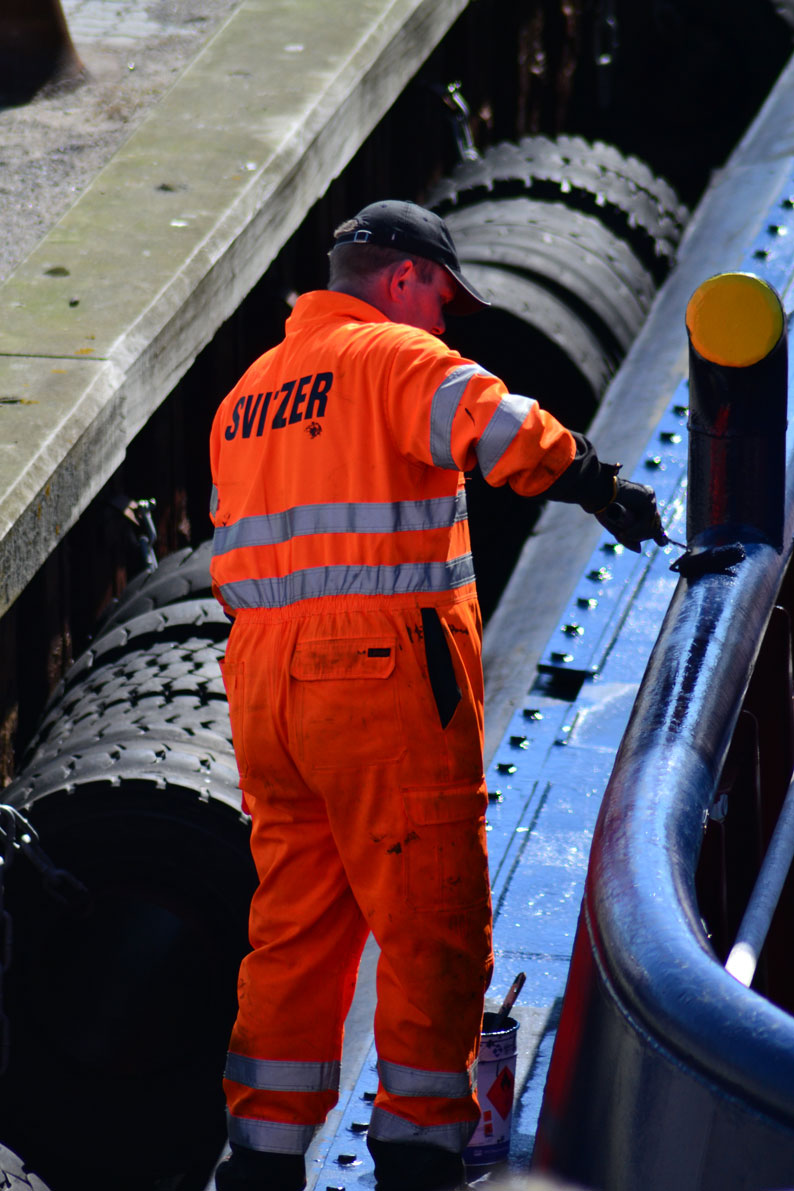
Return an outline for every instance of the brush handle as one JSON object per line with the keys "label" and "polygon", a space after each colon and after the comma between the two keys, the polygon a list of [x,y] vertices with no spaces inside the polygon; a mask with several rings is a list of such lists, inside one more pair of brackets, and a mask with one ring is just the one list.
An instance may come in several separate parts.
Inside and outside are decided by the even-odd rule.
{"label": "brush handle", "polygon": [[502,1028],[525,982],[526,978],[525,973],[520,972],[513,982],[496,1016],[493,1028],[495,1032]]}

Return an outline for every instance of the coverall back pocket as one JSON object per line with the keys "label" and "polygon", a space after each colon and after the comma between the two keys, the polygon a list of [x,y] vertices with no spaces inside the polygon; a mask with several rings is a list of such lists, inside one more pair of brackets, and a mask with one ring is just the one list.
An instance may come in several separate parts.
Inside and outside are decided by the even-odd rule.
{"label": "coverall back pocket", "polygon": [[317,770],[349,769],[398,760],[405,751],[406,746],[397,695],[396,638],[368,638],[306,640],[299,642],[291,659],[290,669],[293,706],[289,726],[291,747],[297,759]]}

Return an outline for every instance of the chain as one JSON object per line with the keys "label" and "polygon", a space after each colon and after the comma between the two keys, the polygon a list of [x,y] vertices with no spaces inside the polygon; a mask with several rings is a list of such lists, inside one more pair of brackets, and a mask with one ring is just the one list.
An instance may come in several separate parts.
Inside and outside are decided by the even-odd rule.
{"label": "chain", "polygon": [[459,156],[462,161],[474,161],[479,159],[480,155],[475,145],[471,128],[471,114],[470,109],[461,91],[461,82],[455,80],[444,87],[439,84],[434,85],[431,89],[440,96],[450,116],[454,136]]}

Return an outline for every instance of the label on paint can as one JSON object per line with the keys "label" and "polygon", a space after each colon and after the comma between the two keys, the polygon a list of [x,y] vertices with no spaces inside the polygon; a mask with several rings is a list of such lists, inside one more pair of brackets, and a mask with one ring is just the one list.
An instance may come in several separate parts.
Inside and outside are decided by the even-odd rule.
{"label": "label on paint can", "polygon": [[464,1163],[473,1166],[492,1165],[506,1160],[509,1153],[515,1080],[518,1022],[512,1018],[507,1018],[502,1029],[492,1030],[497,1014],[485,1012],[477,1070],[477,1093],[481,1111],[480,1121],[463,1155]]}

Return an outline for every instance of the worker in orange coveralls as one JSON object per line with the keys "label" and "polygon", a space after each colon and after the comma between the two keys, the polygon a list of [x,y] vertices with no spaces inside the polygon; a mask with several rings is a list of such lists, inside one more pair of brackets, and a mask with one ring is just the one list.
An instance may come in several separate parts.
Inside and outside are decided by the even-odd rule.
{"label": "worker in orange coveralls", "polygon": [[380,947],[375,1024],[379,1082],[367,1138],[379,1191],[440,1191],[464,1186],[463,1151],[480,1115],[471,1079],[492,963],[490,894],[486,851],[481,626],[470,547],[463,473],[479,465],[487,482],[582,505],[632,548],[651,536],[663,542],[653,489],[622,480],[582,436],[571,433],[529,398],[510,394],[501,380],[442,344],[446,312],[467,313],[487,305],[463,276],[450,234],[440,217],[411,203],[391,200],[372,204],[336,230],[328,289],[300,296],[287,322],[285,339],[252,365],[218,409],[211,437],[214,590],[234,619],[223,667],[240,780],[252,821],[251,845],[260,881],[249,915],[252,950],[243,961],[225,1077],[231,1155],[216,1171],[218,1191],[297,1191],[305,1186],[304,1153],[337,1098],[343,1028],[365,940],[371,931]]}

